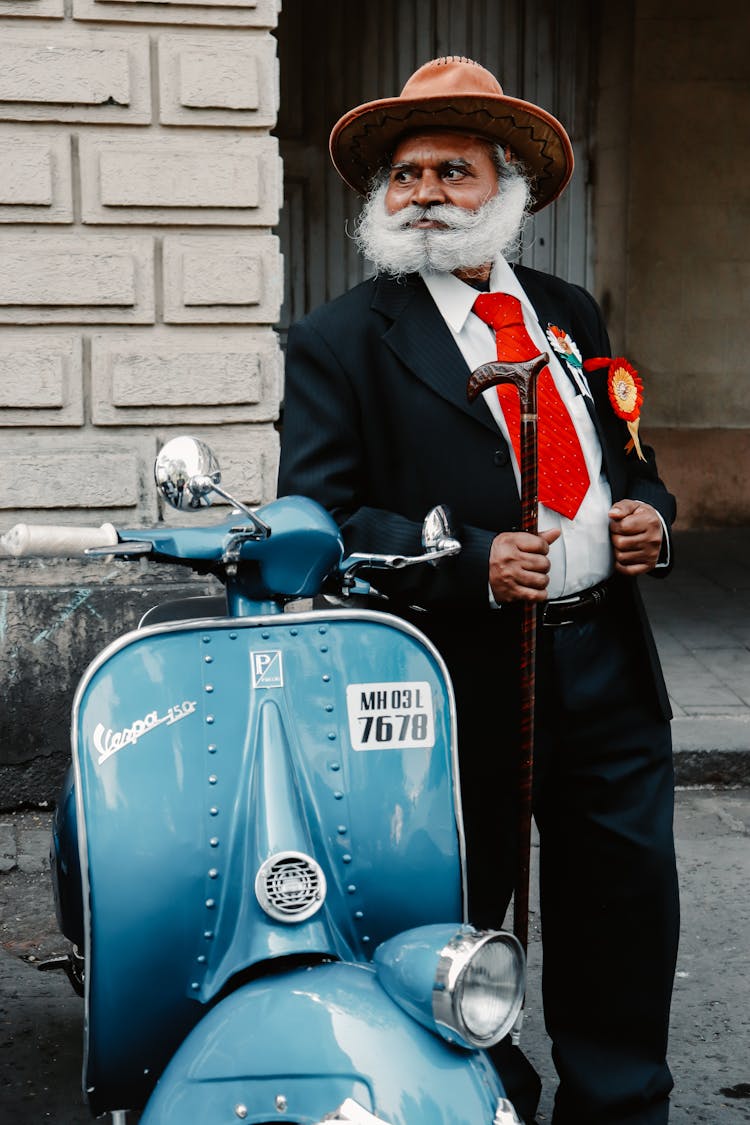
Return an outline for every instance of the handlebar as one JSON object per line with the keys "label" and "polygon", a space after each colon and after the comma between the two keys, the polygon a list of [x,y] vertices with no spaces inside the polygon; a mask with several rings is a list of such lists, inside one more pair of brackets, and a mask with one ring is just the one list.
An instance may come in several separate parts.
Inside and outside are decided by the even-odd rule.
{"label": "handlebar", "polygon": [[53,558],[84,558],[88,549],[95,548],[114,547],[118,542],[118,534],[112,523],[106,523],[98,527],[70,527],[51,525],[32,525],[20,523],[14,526],[0,538],[0,554],[4,553],[16,558],[34,557]]}
{"label": "handlebar", "polygon": [[171,528],[165,525],[147,529],[118,530],[109,522],[97,528],[18,524],[0,538],[0,553],[19,558],[149,557],[154,562],[188,566],[200,573],[212,573],[227,586],[228,594],[237,591],[250,600],[284,603],[288,599],[313,596],[325,590],[347,594],[372,592],[368,580],[356,577],[361,570],[399,569],[425,563],[432,564],[461,550],[461,544],[451,536],[442,516],[423,540],[424,553],[414,556],[355,553],[345,557],[340,530],[330,514],[314,501],[303,497],[284,497],[260,508],[264,521],[242,522],[237,511],[221,523],[210,526]]}

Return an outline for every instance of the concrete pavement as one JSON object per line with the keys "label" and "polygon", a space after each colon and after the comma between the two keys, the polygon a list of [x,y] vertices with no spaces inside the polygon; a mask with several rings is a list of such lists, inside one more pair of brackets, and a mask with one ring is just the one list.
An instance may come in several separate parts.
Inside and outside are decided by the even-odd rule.
{"label": "concrete pavement", "polygon": [[641,585],[655,633],[674,712],[672,728],[678,784],[725,783],[750,784],[750,528],[715,531],[678,532],[675,537],[675,568],[666,581],[644,579]]}

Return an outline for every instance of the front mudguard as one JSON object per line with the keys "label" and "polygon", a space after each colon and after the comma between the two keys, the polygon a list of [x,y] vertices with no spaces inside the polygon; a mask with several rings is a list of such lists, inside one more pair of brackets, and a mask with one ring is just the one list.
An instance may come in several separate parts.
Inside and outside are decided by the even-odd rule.
{"label": "front mudguard", "polygon": [[331,963],[260,979],[246,985],[226,997],[193,1029],[164,1071],[141,1118],[141,1125],[183,1125],[188,1120],[213,1125],[242,1120],[247,1125],[275,1122],[316,1125],[351,1098],[384,1125],[491,1125],[505,1092],[495,1070],[482,1052],[465,1051],[450,1045],[414,1021],[387,996],[371,966]]}

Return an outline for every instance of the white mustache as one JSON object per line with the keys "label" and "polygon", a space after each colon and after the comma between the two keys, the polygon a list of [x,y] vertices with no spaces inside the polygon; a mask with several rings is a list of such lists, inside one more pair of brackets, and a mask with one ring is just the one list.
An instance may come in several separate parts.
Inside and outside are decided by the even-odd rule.
{"label": "white mustache", "polygon": [[386,218],[394,221],[392,228],[386,220],[386,224],[390,229],[401,230],[413,228],[419,222],[425,220],[438,222],[448,230],[466,230],[471,229],[481,223],[483,217],[480,209],[473,211],[450,204],[433,204],[425,206],[411,204]]}
{"label": "white mustache", "polygon": [[[447,203],[435,203],[427,206],[412,204],[391,214],[385,209],[386,182],[377,186],[366,201],[355,228],[354,237],[360,252],[374,264],[377,272],[399,277],[426,269],[449,273],[461,269],[477,268],[501,255],[509,257],[517,251],[525,222],[530,195],[528,182],[520,175],[500,181],[497,193],[474,211]],[[440,223],[441,227],[425,228],[414,225],[426,219]]]}

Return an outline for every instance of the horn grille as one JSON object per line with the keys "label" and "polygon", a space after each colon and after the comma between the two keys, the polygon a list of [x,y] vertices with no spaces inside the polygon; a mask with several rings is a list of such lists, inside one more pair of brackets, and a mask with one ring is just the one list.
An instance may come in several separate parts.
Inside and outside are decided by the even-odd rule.
{"label": "horn grille", "polygon": [[326,881],[322,869],[311,857],[299,852],[281,852],[272,856],[263,863],[257,874],[255,882],[255,893],[261,908],[271,917],[278,921],[289,923],[303,921],[317,912],[322,905],[326,894]]}

